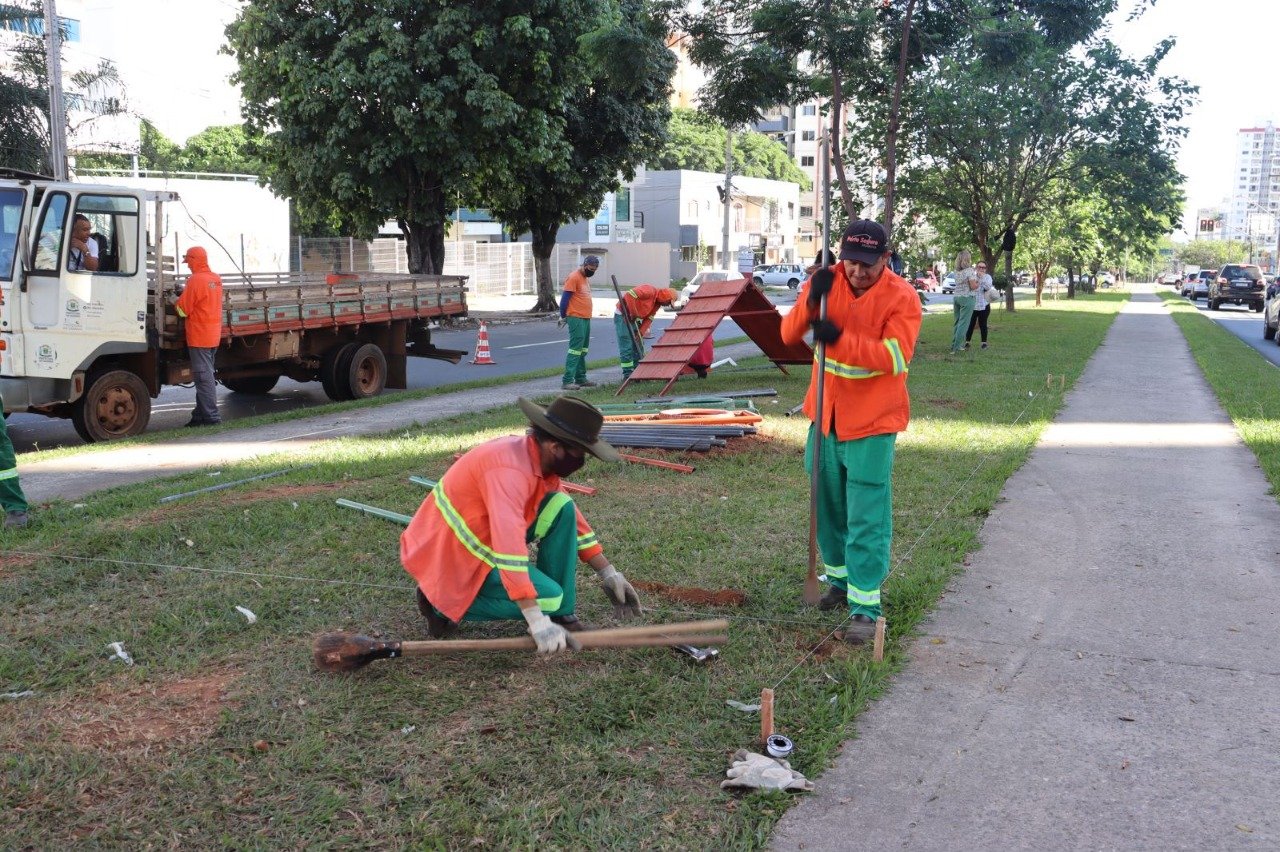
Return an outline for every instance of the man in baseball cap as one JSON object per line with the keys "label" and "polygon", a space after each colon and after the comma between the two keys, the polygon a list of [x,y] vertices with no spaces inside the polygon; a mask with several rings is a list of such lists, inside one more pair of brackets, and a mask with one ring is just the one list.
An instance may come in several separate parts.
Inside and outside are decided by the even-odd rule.
{"label": "man in baseball cap", "polygon": [[[577,561],[586,561],[596,572],[617,616],[624,618],[642,613],[637,592],[606,557],[597,537],[571,499],[561,489],[561,479],[583,467],[586,453],[608,463],[621,460],[616,450],[599,437],[604,415],[583,399],[563,395],[544,407],[522,397],[517,402],[531,424],[526,434],[494,439],[472,448],[448,469],[401,535],[401,564],[417,582],[416,601],[433,638],[449,636],[458,622],[524,618],[540,654],[578,647],[571,634],[584,628],[575,614]],[[536,560],[530,560],[529,545],[537,545]]]}
{"label": "man in baseball cap", "polygon": [[596,273],[601,259],[595,255],[585,255],[580,267],[569,274],[564,283],[559,307],[561,325],[567,324],[569,329],[569,342],[562,382],[562,389],[567,390],[595,387],[597,383],[587,380],[586,366],[590,335],[590,320],[592,315],[593,305],[589,280]]}
{"label": "man in baseball cap", "polygon": [[[876,619],[882,614],[880,588],[888,573],[892,527],[890,484],[896,435],[908,425],[907,367],[914,351],[922,317],[920,301],[911,285],[887,267],[892,253],[885,228],[870,219],[852,222],[842,234],[837,262],[818,269],[804,285],[794,308],[782,319],[782,340],[797,344],[811,328],[820,353],[813,369],[803,409],[811,420],[805,459],[810,475],[817,458],[817,541],[831,588],[820,604],[823,609],[846,608],[850,616],[844,640],[858,645],[873,637]],[[817,411],[817,389],[822,382],[822,412]]]}

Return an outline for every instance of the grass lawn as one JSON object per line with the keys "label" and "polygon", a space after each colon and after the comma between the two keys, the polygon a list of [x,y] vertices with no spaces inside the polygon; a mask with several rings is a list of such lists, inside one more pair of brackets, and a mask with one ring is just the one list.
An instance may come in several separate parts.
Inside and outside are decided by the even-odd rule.
{"label": "grass lawn", "polygon": [[[1192,303],[1172,292],[1160,291],[1159,295],[1168,307],[1189,345],[1195,359],[1228,415],[1235,423],[1245,442],[1256,456],[1275,493],[1280,494],[1280,373],[1275,365],[1260,356],[1258,352],[1230,332],[1201,314]],[[1262,321],[1258,317],[1257,334],[1262,334]]]}
{"label": "grass lawn", "polygon": [[[308,453],[118,490],[42,512],[31,529],[0,538],[0,693],[33,690],[32,696],[0,701],[0,847],[126,846],[243,847],[600,847],[744,848],[761,846],[792,798],[781,794],[730,795],[717,788],[733,750],[755,744],[759,720],[725,705],[726,698],[753,703],[763,687],[777,687],[777,728],[797,742],[793,764],[816,781],[842,741],[856,734],[856,717],[905,659],[904,642],[960,567],[1006,478],[1023,462],[1127,297],[1107,294],[992,314],[992,349],[949,358],[950,316],[927,316],[910,375],[914,420],[896,445],[894,570],[885,588],[890,636],[884,663],[825,639],[841,619],[800,604],[807,552],[808,480],[801,465],[806,422],[783,414],[804,397],[807,371],[785,376],[757,361],[681,387],[706,392],[774,386],[760,433],[710,453],[667,456],[697,465],[694,475],[592,462],[574,479],[600,489],[578,499],[616,565],[634,580],[746,591],[741,608],[694,607],[653,594],[645,597],[655,622],[726,616],[733,624],[718,662],[699,668],[665,648],[590,652],[547,660],[515,652],[382,661],[350,676],[320,675],[310,668],[310,640],[335,628],[409,639],[427,637],[398,558],[399,525],[334,505],[338,496],[412,514],[425,493],[408,475],[438,478],[458,450],[524,428],[516,406],[371,438],[336,441]],[[160,497],[272,470],[310,464],[288,475],[163,504]],[[601,627],[612,622],[603,595],[584,569],[578,613]],[[520,635],[524,624],[467,625],[464,637]],[[136,665],[112,658],[111,642],[122,642]],[[583,394],[598,403],[615,401],[610,388]],[[250,626],[236,606],[252,609],[259,620]]]}

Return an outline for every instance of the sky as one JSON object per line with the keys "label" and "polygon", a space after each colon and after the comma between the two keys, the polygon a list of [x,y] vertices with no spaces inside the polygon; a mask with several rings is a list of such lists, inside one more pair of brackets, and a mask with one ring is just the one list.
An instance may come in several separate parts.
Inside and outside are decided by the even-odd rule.
{"label": "sky", "polygon": [[1177,166],[1186,179],[1184,186],[1187,202],[1182,229],[1193,235],[1197,207],[1219,206],[1229,194],[1234,166],[1236,133],[1240,128],[1265,126],[1269,122],[1280,122],[1280,97],[1276,96],[1277,58],[1268,38],[1280,21],[1280,4],[1275,0],[1159,0],[1136,21],[1127,23],[1122,20],[1138,0],[1119,0],[1120,9],[1113,17],[1112,39],[1130,56],[1146,56],[1161,39],[1172,36],[1177,42],[1159,68],[1160,75],[1181,77],[1200,87],[1199,101],[1182,121],[1189,131],[1183,140]]}
{"label": "sky", "polygon": [[[1219,205],[1230,192],[1237,129],[1280,121],[1280,98],[1273,93],[1280,61],[1270,50],[1267,36],[1280,21],[1280,0],[1159,0],[1133,23],[1123,20],[1141,0],[1117,0],[1119,9],[1111,18],[1111,36],[1129,55],[1146,56],[1162,38],[1173,36],[1177,43],[1160,67],[1160,74],[1183,77],[1200,87],[1199,100],[1184,120],[1190,131],[1182,142],[1178,164],[1184,177],[1187,200],[1183,228],[1194,234],[1195,208]],[[224,41],[223,30],[241,5],[235,0],[186,0],[180,4],[167,0],[80,0],[87,12],[102,21],[103,36],[116,44],[146,45],[114,57],[125,75],[132,106],[155,122],[165,134],[179,143],[208,126],[239,121],[238,95],[227,79],[235,69],[234,60],[217,52]]]}

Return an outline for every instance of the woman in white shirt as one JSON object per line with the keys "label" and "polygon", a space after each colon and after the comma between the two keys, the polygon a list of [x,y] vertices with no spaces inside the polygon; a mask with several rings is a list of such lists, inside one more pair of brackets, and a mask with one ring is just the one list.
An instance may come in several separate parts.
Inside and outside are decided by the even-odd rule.
{"label": "woman in white shirt", "polygon": [[991,309],[991,304],[998,295],[998,290],[994,287],[992,278],[986,271],[986,263],[979,263],[976,267],[976,289],[971,290],[975,299],[974,309],[970,319],[965,337],[964,349],[968,349],[972,335],[976,326],[980,329],[981,345],[982,350],[988,348],[988,321]]}

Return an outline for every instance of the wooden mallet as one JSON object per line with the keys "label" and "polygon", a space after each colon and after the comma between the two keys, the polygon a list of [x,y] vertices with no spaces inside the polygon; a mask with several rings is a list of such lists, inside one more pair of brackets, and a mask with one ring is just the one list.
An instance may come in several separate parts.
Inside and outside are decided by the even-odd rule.
{"label": "wooden mallet", "polygon": [[[316,667],[322,671],[343,672],[356,670],[375,660],[436,655],[447,655],[469,651],[532,650],[537,646],[530,636],[491,639],[404,641],[384,641],[353,633],[335,632],[320,635],[314,642],[313,657]],[[691,644],[699,646],[721,644],[727,641],[728,619],[714,620],[577,632],[572,635],[585,649],[606,648],[661,647]]]}

